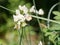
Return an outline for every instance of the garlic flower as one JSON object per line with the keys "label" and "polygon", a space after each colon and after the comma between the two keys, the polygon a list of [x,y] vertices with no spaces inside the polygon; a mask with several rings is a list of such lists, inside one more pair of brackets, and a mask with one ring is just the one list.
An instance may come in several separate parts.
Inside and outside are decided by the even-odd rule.
{"label": "garlic flower", "polygon": [[16,15],[20,15],[20,10],[18,8],[16,11]]}
{"label": "garlic flower", "polygon": [[43,9],[39,9],[39,15],[44,15],[44,13]]}
{"label": "garlic flower", "polygon": [[[14,28],[16,29],[20,29],[22,25],[23,28],[26,24],[27,25],[25,21],[31,21],[32,19],[31,15],[33,14],[31,13],[36,13],[40,15],[43,15],[44,13],[45,12],[41,9],[40,8],[38,12],[35,8],[35,6],[32,6],[29,10],[24,4],[23,6],[19,5],[19,9],[16,10],[16,15],[13,15],[14,22],[16,23]],[[21,11],[23,11],[22,15],[21,12]],[[28,14],[28,12],[29,12],[29,13]]]}
{"label": "garlic flower", "polygon": [[16,10],[16,15],[13,15],[14,22],[18,24],[15,24],[15,27],[14,28],[20,29],[20,25],[22,21],[23,23],[25,20],[24,16],[22,14],[21,15],[19,10],[18,10]]}
{"label": "garlic flower", "polygon": [[35,10],[35,6],[33,6],[30,8],[30,12],[39,13],[37,12],[39,11]]}
{"label": "garlic flower", "polygon": [[13,15],[14,21],[15,22],[19,22],[17,21],[24,22],[25,19],[23,15],[19,14],[20,15]]}
{"label": "garlic flower", "polygon": [[20,29],[22,25],[22,27],[23,27],[27,25],[25,21],[25,20],[28,21],[29,21],[33,18],[28,14],[20,14],[20,11],[18,10],[16,10],[16,15],[13,15],[14,22],[16,23],[14,29]]}
{"label": "garlic flower", "polygon": [[26,14],[28,13],[28,9],[25,5],[23,6],[19,5],[19,9],[23,11],[25,15]]}
{"label": "garlic flower", "polygon": [[28,14],[26,14],[24,15],[26,20],[28,21],[32,20],[32,17]]}
{"label": "garlic flower", "polygon": [[40,41],[38,45],[43,45],[41,41]]}
{"label": "garlic flower", "polygon": [[30,12],[35,12],[35,6],[33,6],[30,8]]}

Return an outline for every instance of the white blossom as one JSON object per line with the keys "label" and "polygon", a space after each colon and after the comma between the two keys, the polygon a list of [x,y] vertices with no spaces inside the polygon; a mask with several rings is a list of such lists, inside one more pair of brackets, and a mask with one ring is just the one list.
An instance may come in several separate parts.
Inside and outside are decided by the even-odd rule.
{"label": "white blossom", "polygon": [[[13,18],[15,23],[15,27],[13,28],[18,29],[20,29],[22,25],[22,27],[23,27],[27,25],[25,21],[25,20],[28,21],[32,20],[32,18],[30,14],[28,13],[28,9],[24,4],[23,6],[19,5],[19,9],[16,10],[16,15],[13,15]],[[35,11],[35,7],[33,5],[29,11],[32,12],[36,13],[34,12],[39,13],[36,9]],[[20,11],[24,11],[23,12],[21,15]]]}
{"label": "white blossom", "polygon": [[40,41],[38,45],[43,45],[41,41]]}
{"label": "white blossom", "polygon": [[30,8],[30,12],[37,13],[38,14],[39,13],[35,8],[35,6],[33,6]]}
{"label": "white blossom", "polygon": [[20,25],[22,21],[23,23],[25,20],[24,16],[22,15],[13,15],[14,21],[15,22],[16,22],[14,29],[20,29]]}
{"label": "white blossom", "polygon": [[39,9],[39,15],[44,15],[44,13],[43,9]]}
{"label": "white blossom", "polygon": [[19,22],[24,22],[25,20],[24,16],[20,14],[21,15],[13,15],[14,21],[14,22],[21,21]]}
{"label": "white blossom", "polygon": [[20,10],[18,8],[16,11],[16,15],[20,15]]}
{"label": "white blossom", "polygon": [[23,11],[25,15],[26,14],[28,13],[28,9],[25,5],[21,6],[19,4],[19,9]]}
{"label": "white blossom", "polygon": [[30,12],[35,12],[35,6],[33,6],[30,8]]}
{"label": "white blossom", "polygon": [[19,5],[19,9],[22,10],[23,10],[21,5]]}
{"label": "white blossom", "polygon": [[29,14],[25,14],[24,16],[27,21],[33,20],[32,19],[32,18]]}
{"label": "white blossom", "polygon": [[19,16],[13,15],[14,22],[17,22],[19,20],[18,17]]}

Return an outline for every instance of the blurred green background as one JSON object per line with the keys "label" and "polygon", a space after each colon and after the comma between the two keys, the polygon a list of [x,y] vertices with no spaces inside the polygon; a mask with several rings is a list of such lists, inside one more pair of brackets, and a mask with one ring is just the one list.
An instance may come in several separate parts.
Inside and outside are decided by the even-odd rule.
{"label": "blurred green background", "polygon": [[[26,30],[26,35],[24,39],[24,41],[22,42],[22,45],[23,45],[23,42],[25,45],[27,45],[27,42],[25,42],[26,36],[27,36],[28,39],[29,39],[29,32],[30,32],[30,35],[31,35],[31,43],[32,43],[32,45],[38,45],[39,41],[42,40],[42,42],[44,42],[44,45],[55,45],[57,43],[60,42],[60,38],[57,38],[59,34],[58,35],[53,35],[56,34],[54,33],[54,34],[52,33],[53,31],[51,31],[49,32],[49,29],[45,29],[45,27],[43,25],[45,25],[46,26],[47,23],[46,23],[46,21],[41,20],[41,23],[43,23],[41,24],[42,26],[41,27],[43,28],[42,31],[41,30],[39,30],[40,27],[39,26],[37,20],[34,17],[33,20],[29,22],[27,22],[29,25],[25,27],[25,30]],[[18,39],[19,39],[19,36],[17,31],[18,31],[13,29],[14,26],[14,22],[13,22],[13,14],[15,14],[15,12],[12,12],[5,9],[4,9],[0,7],[0,45],[18,45]],[[19,5],[26,5],[29,9],[31,6],[33,6],[33,0],[0,0],[0,6],[2,6],[14,11],[19,8],[18,7]],[[53,6],[55,3],[59,2],[59,0],[35,0],[36,3],[36,7],[38,11],[41,7],[44,11],[45,14],[43,16],[40,17],[44,17],[47,18],[49,9],[51,8],[51,6]],[[60,6],[55,7],[54,10],[56,10],[59,11],[60,10],[60,8],[59,8]],[[54,19],[55,20],[53,17],[56,16],[54,14],[51,14],[51,19]],[[55,29],[53,29],[54,26],[52,27],[52,29],[50,29],[50,30],[55,30]],[[52,40],[54,37],[55,36],[56,38],[54,40]],[[50,42],[50,44],[48,44],[48,41]],[[49,40],[50,37],[53,37]],[[45,34],[47,35],[45,36]],[[51,34],[53,34],[52,36]],[[51,36],[49,37],[49,35]],[[56,42],[54,42],[56,40]],[[52,25],[53,23],[51,24]],[[29,31],[29,30],[31,30]],[[42,34],[42,33],[44,33]],[[57,40],[57,39],[59,39]],[[43,40],[45,40],[43,41]],[[43,24],[43,25],[42,25]],[[57,25],[57,24],[56,24]],[[59,27],[60,28],[60,27]],[[60,29],[59,29],[60,30]],[[48,30],[48,31],[47,30]],[[56,37],[57,36],[57,37]],[[59,45],[60,45],[60,44]]]}

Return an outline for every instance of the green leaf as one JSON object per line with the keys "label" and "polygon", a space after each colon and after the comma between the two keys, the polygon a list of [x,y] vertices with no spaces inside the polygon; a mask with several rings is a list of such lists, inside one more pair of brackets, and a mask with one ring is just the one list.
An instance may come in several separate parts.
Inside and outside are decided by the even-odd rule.
{"label": "green leaf", "polygon": [[42,32],[46,33],[48,30],[47,28],[43,28]]}
{"label": "green leaf", "polygon": [[46,31],[45,36],[49,36],[51,33],[52,32],[47,32]]}
{"label": "green leaf", "polygon": [[53,18],[60,21],[60,16],[56,16]]}
{"label": "green leaf", "polygon": [[51,12],[55,15],[56,15],[60,16],[60,12],[58,11],[55,11]]}
{"label": "green leaf", "polygon": [[54,24],[49,28],[52,30],[60,30],[60,25],[58,24]]}
{"label": "green leaf", "polygon": [[58,45],[60,45],[60,38],[58,38]]}
{"label": "green leaf", "polygon": [[[50,40],[54,43],[56,38],[58,37],[57,33],[53,32],[52,31],[49,37],[49,41]],[[52,36],[52,34],[53,34],[53,35]]]}

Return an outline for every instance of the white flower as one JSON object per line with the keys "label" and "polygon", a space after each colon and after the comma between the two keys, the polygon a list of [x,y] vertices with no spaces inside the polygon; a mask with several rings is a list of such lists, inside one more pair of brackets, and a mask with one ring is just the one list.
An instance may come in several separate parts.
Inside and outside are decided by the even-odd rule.
{"label": "white flower", "polygon": [[32,18],[29,14],[25,14],[24,16],[27,21],[33,20],[32,19]]}
{"label": "white flower", "polygon": [[17,9],[16,11],[16,15],[20,15],[20,10]]}
{"label": "white flower", "polygon": [[19,16],[13,15],[14,22],[17,22],[19,20],[18,17]]}
{"label": "white flower", "polygon": [[25,20],[24,16],[21,14],[17,15],[13,15],[14,21],[15,22],[16,22],[14,29],[20,29],[20,25],[22,21],[23,23]]}
{"label": "white flower", "polygon": [[35,6],[33,6],[30,8],[30,12],[37,13],[38,14],[39,13],[36,9],[35,11]]}
{"label": "white flower", "polygon": [[14,22],[21,21],[19,22],[24,22],[25,20],[24,16],[20,14],[18,15],[13,15],[14,21]]}
{"label": "white flower", "polygon": [[28,13],[28,8],[24,5],[25,6],[20,6],[19,4],[19,9],[23,11],[25,15],[26,14]]}
{"label": "white flower", "polygon": [[22,10],[23,10],[21,5],[19,5],[19,9]]}
{"label": "white flower", "polygon": [[28,13],[28,9],[24,4],[23,9],[24,13],[27,14]]}
{"label": "white flower", "polygon": [[39,9],[39,15],[44,15],[44,13],[43,9]]}
{"label": "white flower", "polygon": [[41,41],[40,41],[38,45],[43,45]]}
{"label": "white flower", "polygon": [[19,20],[20,22],[24,22],[25,21],[25,17],[23,15],[19,15]]}
{"label": "white flower", "polygon": [[30,12],[35,12],[35,6],[33,6],[30,8]]}

